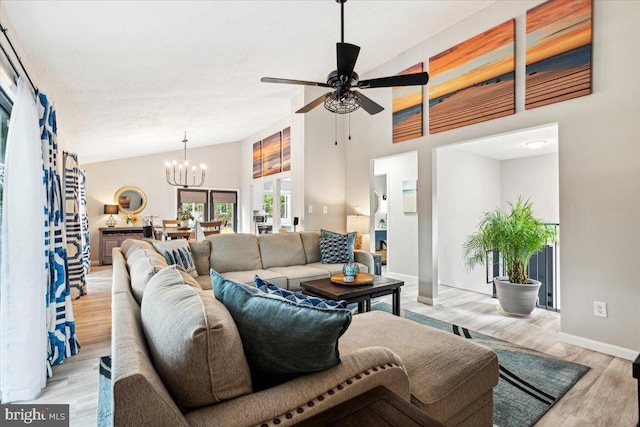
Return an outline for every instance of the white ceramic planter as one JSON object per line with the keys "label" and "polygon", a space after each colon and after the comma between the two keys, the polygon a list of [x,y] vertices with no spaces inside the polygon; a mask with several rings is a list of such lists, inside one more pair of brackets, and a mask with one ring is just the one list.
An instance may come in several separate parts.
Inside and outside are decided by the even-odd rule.
{"label": "white ceramic planter", "polygon": [[495,277],[494,281],[500,305],[506,314],[516,316],[526,316],[530,315],[534,308],[538,297],[538,293],[541,283],[532,279],[528,279],[529,284],[512,284],[507,277]]}

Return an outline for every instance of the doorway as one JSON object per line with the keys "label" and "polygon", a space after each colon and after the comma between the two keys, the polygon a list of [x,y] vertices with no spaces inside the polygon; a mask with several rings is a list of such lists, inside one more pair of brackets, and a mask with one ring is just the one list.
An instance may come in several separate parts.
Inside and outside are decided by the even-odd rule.
{"label": "doorway", "polygon": [[[417,280],[418,272],[418,217],[419,213],[415,207],[416,187],[418,176],[418,159],[417,150],[408,153],[370,160],[370,212],[372,212],[370,247],[371,252],[379,252],[386,253],[387,274],[408,281]],[[414,188],[413,193],[409,198],[407,188]]]}
{"label": "doorway", "polygon": [[[532,202],[535,215],[548,223],[559,225],[558,132],[558,123],[545,125],[481,139],[442,146],[434,149],[434,189],[433,195],[434,217],[434,238],[437,263],[434,273],[434,283],[460,288],[493,295],[493,276],[502,274],[500,265],[492,262],[493,256],[488,256],[485,268],[477,267],[470,272],[461,257],[461,248],[468,235],[476,231],[481,217],[484,213],[500,208],[505,211],[519,196]],[[560,261],[559,246],[555,246],[534,258],[530,264],[530,276],[545,283],[540,293],[540,306],[552,309],[560,309],[559,275]]]}

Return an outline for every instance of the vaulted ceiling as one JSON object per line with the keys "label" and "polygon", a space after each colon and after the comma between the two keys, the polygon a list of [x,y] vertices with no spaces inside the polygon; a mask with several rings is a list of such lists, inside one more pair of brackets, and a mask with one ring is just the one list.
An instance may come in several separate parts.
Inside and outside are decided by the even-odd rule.
{"label": "vaulted ceiling", "polygon": [[[54,99],[58,112],[58,123],[68,147],[78,152],[82,162],[86,163],[180,149],[183,132],[187,129],[190,147],[241,140],[290,114],[291,100],[301,89],[293,86],[260,83],[260,77],[266,76],[325,81],[327,73],[335,68],[335,44],[340,38],[340,7],[334,0],[290,1],[58,1],[3,0],[0,4],[0,22],[8,21],[15,31],[10,37],[15,38],[33,69],[37,85]],[[363,47],[355,70],[361,75],[420,42],[492,4],[495,0],[383,1],[350,0],[345,6],[345,41]]]}

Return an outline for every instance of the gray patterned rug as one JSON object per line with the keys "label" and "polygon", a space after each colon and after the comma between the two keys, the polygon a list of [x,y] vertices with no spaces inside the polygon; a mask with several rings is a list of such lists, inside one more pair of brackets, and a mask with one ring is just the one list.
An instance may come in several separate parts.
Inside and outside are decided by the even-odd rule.
{"label": "gray patterned rug", "polygon": [[[466,329],[453,324],[428,317],[408,310],[404,310],[404,317],[413,321],[470,339],[495,351],[498,357],[500,377],[498,385],[494,389],[494,424],[501,427],[512,427],[531,426],[581,378],[590,368],[586,366],[558,359],[546,354]],[[372,310],[391,311],[391,304],[380,302],[372,305]]]}

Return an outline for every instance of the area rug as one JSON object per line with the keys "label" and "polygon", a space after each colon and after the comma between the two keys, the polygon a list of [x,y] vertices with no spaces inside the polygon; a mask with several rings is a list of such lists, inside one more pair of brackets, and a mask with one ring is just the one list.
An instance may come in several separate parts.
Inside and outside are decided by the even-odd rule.
{"label": "area rug", "polygon": [[[501,427],[518,427],[531,426],[581,378],[590,368],[586,366],[558,359],[546,354],[479,333],[471,330],[404,309],[404,317],[413,321],[470,339],[495,351],[498,357],[500,378],[497,386],[493,388],[494,400],[494,424]],[[373,305],[372,310],[391,312],[391,304],[380,302]]]}
{"label": "area rug", "polygon": [[113,425],[111,416],[112,412],[112,398],[111,375],[111,356],[104,356],[100,358],[99,365],[99,387],[98,402],[97,427],[110,427]]}

